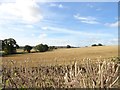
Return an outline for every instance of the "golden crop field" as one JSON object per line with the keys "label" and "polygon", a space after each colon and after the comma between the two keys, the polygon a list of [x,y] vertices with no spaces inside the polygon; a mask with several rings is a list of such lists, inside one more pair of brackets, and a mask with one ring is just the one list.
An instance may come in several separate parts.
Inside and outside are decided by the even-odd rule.
{"label": "golden crop field", "polygon": [[[31,65],[35,65],[35,67],[38,63],[39,62],[41,64],[49,65],[58,64],[68,64],[72,62],[72,61],[76,61],[76,60],[81,62],[84,58],[89,58],[93,60],[93,61],[97,59],[98,58],[104,58],[117,57],[118,55],[118,46],[100,46],[98,47],[84,47],[78,48],[62,49],[58,49],[51,51],[39,53],[32,53],[20,54],[12,55],[5,57],[2,58],[3,62],[7,60],[15,60],[17,62],[23,62],[21,61],[26,60],[32,63],[28,64]],[[18,50],[22,52],[24,50]]]}
{"label": "golden crop field", "polygon": [[[43,88],[45,87],[62,88],[104,88],[102,87],[109,88],[116,88],[120,87],[119,80],[119,66],[120,68],[119,62],[115,61],[119,61],[118,54],[118,47],[116,46],[101,46],[99,47],[88,47],[78,48],[62,49],[58,49],[51,51],[40,53],[29,53],[10,55],[2,58],[2,68],[3,78],[2,76],[3,83],[0,87],[9,88],[13,87],[16,88]],[[21,52],[24,50],[19,50],[17,51]],[[117,58],[112,58],[112,57],[116,57]],[[112,77],[110,76],[113,75]]]}

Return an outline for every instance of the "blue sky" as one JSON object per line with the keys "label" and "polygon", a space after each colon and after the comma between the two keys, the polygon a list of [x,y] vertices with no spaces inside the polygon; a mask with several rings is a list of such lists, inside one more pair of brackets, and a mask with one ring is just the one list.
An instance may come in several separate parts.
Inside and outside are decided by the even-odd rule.
{"label": "blue sky", "polygon": [[95,43],[101,43],[105,45],[117,45],[118,39],[118,3],[116,2],[64,2],[37,2],[30,0],[17,0],[16,2],[12,3],[7,3],[1,2],[0,5],[0,39],[10,38],[14,38],[17,42],[18,44],[23,46],[26,45],[36,45],[41,43],[51,45],[69,45],[67,44],[74,46],[88,46]]}

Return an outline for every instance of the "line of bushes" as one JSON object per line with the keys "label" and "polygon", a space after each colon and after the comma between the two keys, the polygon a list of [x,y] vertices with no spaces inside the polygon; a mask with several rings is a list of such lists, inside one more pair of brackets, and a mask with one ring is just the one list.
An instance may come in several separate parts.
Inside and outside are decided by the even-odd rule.
{"label": "line of bushes", "polygon": [[91,45],[92,47],[97,46],[103,46],[103,44],[99,43],[100,44],[95,44]]}
{"label": "line of bushes", "polygon": [[[0,52],[0,56],[14,54],[18,52],[16,51],[19,47],[20,48],[15,39],[11,38],[8,39],[0,40],[0,49],[1,53],[3,51],[5,52],[1,54]],[[46,44],[41,44],[34,46],[34,47],[29,45],[25,45],[25,46],[21,48],[25,51],[24,52],[28,51],[26,52],[30,53],[33,48],[36,52],[44,52],[49,50],[58,49],[54,46],[50,46],[50,47]]]}
{"label": "line of bushes", "polygon": [[[4,53],[5,55],[14,54],[16,53],[16,49],[20,48],[15,39],[11,38],[8,39],[0,40],[0,50],[4,51]],[[25,53],[27,51],[29,54],[33,48],[36,52],[43,52],[50,51],[54,49],[61,48],[75,48],[69,45],[61,47],[63,46],[56,47],[58,46],[49,46],[46,44],[39,44],[35,46],[34,47],[29,45],[24,45],[26,46],[22,47]],[[100,42],[98,45],[96,44],[91,45],[92,47],[95,46],[103,46]]]}

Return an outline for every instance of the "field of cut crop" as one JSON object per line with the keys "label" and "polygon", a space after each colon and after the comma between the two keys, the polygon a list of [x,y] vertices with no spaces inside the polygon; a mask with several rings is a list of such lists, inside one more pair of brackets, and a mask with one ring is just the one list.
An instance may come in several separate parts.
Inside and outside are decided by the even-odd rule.
{"label": "field of cut crop", "polygon": [[[34,88],[43,88],[47,87],[52,88],[116,88],[120,87],[119,77],[120,75],[119,73],[120,69],[119,70],[120,64],[120,60],[118,57],[118,47],[116,46],[102,46],[100,47],[87,47],[79,48],[61,49],[57,49],[55,50],[42,53],[30,53],[20,54],[10,55],[2,58],[2,76],[0,75],[1,80],[2,78],[2,84],[0,84],[0,87],[7,88]],[[20,53],[23,50],[19,50]]]}
{"label": "field of cut crop", "polygon": [[[2,58],[3,62],[6,61],[13,60],[17,62],[23,62],[25,60],[31,62],[29,65],[32,66],[30,65],[35,65],[35,67],[38,63],[36,62],[38,62],[45,65],[61,64],[69,64],[73,61],[77,60],[78,62],[82,62],[83,59],[88,58],[92,59],[93,61],[97,59],[98,58],[100,58],[105,59],[103,58],[117,57],[118,55],[118,47],[116,46],[103,46],[99,47],[88,47],[78,48],[62,49],[57,49],[55,50],[42,53],[30,53],[22,54],[10,55],[6,57],[4,57]],[[18,50],[21,52],[24,50]],[[34,62],[36,63],[33,63]]]}

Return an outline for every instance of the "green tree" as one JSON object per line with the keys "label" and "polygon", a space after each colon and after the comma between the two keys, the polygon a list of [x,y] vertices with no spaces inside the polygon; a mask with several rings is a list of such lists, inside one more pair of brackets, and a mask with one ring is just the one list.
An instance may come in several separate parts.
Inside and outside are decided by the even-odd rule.
{"label": "green tree", "polygon": [[36,45],[34,49],[37,51],[42,52],[48,51],[48,47],[49,49],[48,45],[44,44],[46,45],[40,44],[38,45]]}
{"label": "green tree", "polygon": [[49,46],[49,50],[57,49],[57,47],[53,46]]}
{"label": "green tree", "polygon": [[0,50],[2,51],[5,45],[4,46],[4,41],[2,40],[0,40]]}
{"label": "green tree", "polygon": [[43,45],[43,49],[45,50],[42,51],[48,51],[49,48],[48,45],[44,44],[46,45]]}
{"label": "green tree", "polygon": [[26,52],[30,53],[33,47],[29,46],[30,45],[25,45],[24,50],[24,51],[28,51]]}
{"label": "green tree", "polygon": [[67,45],[67,48],[71,48],[71,46],[69,45]]}
{"label": "green tree", "polygon": [[98,45],[99,46],[103,46],[100,42]]}
{"label": "green tree", "polygon": [[16,42],[13,38],[8,38],[10,39],[6,39],[2,41],[2,49],[5,53],[6,54],[12,54],[16,53],[16,49],[19,48],[18,44]]}
{"label": "green tree", "polygon": [[93,44],[92,47],[94,46],[98,46],[95,44]]}

